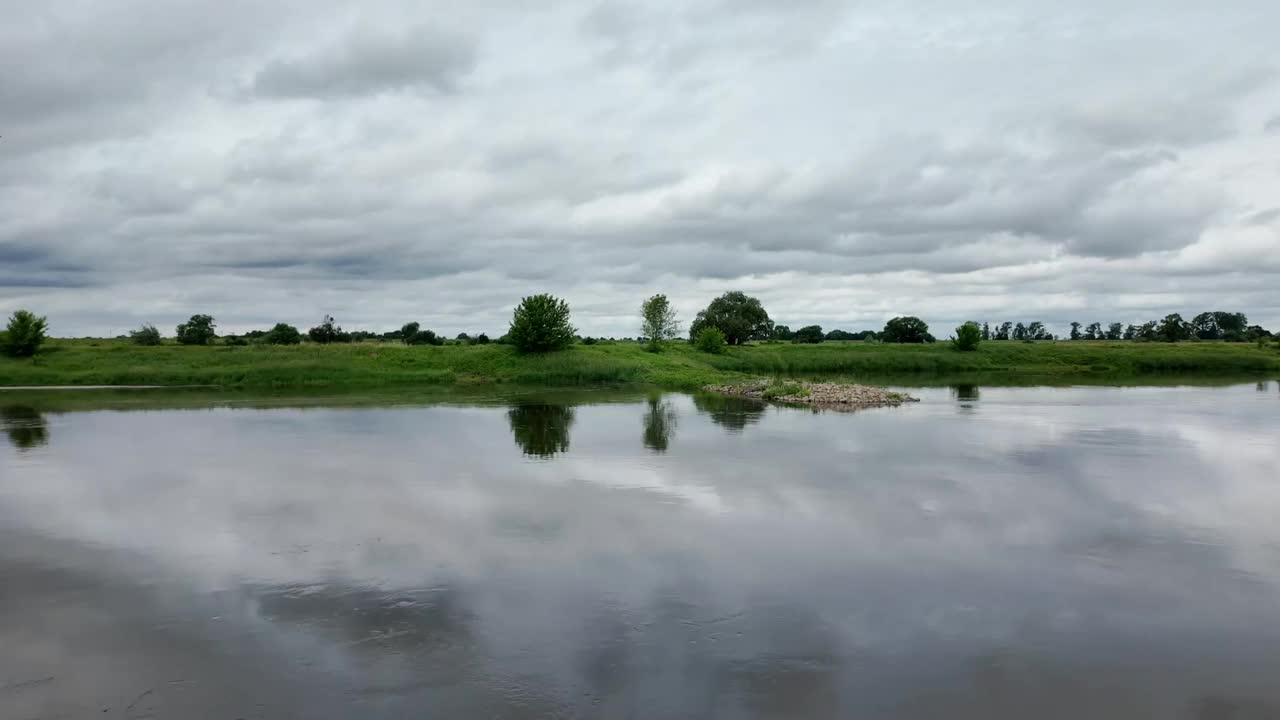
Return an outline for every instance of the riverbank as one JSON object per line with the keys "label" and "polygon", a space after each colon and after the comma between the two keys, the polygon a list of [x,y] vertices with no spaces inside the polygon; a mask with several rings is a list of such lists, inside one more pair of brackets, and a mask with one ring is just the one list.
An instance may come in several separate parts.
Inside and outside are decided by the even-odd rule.
{"label": "riverbank", "polygon": [[976,352],[957,352],[946,343],[930,345],[885,345],[860,343],[780,344],[730,348],[723,356],[700,353],[686,343],[672,343],[662,353],[651,353],[635,342],[581,346],[545,355],[520,355],[508,346],[408,346],[390,343],[282,346],[141,347],[124,340],[53,340],[33,359],[0,358],[0,386],[178,385],[236,388],[317,388],[487,384],[500,383],[566,386],[632,383],[691,390],[710,385],[727,385],[762,376],[790,376],[814,379],[917,378],[972,376],[1013,383],[1032,378],[1048,383],[1092,382],[1102,379],[1143,379],[1172,375],[1280,377],[1280,351],[1248,344],[1093,342],[984,342]]}

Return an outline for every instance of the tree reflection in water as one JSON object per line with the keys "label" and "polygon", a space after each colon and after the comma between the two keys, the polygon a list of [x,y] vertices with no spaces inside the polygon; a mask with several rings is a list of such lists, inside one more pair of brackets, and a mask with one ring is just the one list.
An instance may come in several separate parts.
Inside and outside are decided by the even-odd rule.
{"label": "tree reflection in water", "polygon": [[509,409],[507,415],[516,442],[527,456],[539,458],[550,458],[559,453],[567,452],[569,448],[569,429],[574,420],[575,412],[572,406],[541,403],[527,403],[514,406]]}

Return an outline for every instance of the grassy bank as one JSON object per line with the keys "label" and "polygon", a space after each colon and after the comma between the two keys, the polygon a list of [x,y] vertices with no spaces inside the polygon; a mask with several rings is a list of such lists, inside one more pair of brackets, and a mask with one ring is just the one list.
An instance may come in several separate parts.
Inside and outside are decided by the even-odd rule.
{"label": "grassy bank", "polygon": [[1029,377],[1061,382],[1165,375],[1280,376],[1280,352],[1251,345],[1215,343],[1045,342],[985,342],[976,352],[960,353],[944,343],[929,346],[828,343],[820,345],[764,345],[730,349],[724,356],[699,353],[685,343],[673,343],[663,353],[651,353],[632,343],[579,346],[555,354],[522,356],[505,346],[408,346],[386,343],[327,345],[224,347],[140,347],[123,340],[53,340],[33,359],[0,358],[0,385],[203,385],[252,388],[293,387],[360,387],[502,383],[567,386],[609,383],[645,383],[680,390],[752,376],[857,377],[894,378],[972,375],[1015,382]]}

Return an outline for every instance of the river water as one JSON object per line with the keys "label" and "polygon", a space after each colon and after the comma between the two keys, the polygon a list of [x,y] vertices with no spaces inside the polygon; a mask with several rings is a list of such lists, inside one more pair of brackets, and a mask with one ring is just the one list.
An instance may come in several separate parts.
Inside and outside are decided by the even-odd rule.
{"label": "river water", "polygon": [[1280,382],[1217,387],[913,388],[921,403],[854,413],[818,412],[682,394],[519,392],[432,402],[149,400],[145,393],[70,403],[55,395],[0,393],[0,611],[0,718],[711,718],[1278,718],[1280,709]]}

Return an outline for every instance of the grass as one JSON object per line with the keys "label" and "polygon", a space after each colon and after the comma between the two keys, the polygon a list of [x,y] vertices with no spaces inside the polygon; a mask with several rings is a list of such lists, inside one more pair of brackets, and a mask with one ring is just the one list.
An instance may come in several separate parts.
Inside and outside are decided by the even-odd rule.
{"label": "grass", "polygon": [[985,342],[974,352],[958,352],[945,343],[925,346],[833,342],[819,345],[769,344],[728,349],[723,355],[703,354],[685,343],[672,343],[661,353],[647,352],[636,342],[579,346],[547,355],[520,355],[507,346],[409,346],[378,342],[347,345],[254,346],[240,347],[136,346],[126,340],[51,340],[34,359],[0,358],[0,386],[99,385],[197,385],[230,388],[356,388],[490,384],[565,386],[640,383],[683,390],[755,377],[918,379],[976,376],[992,381],[1016,382],[1034,377],[1050,383],[1175,375],[1272,377],[1280,375],[1280,351],[1249,344],[1203,343],[1061,342]]}

